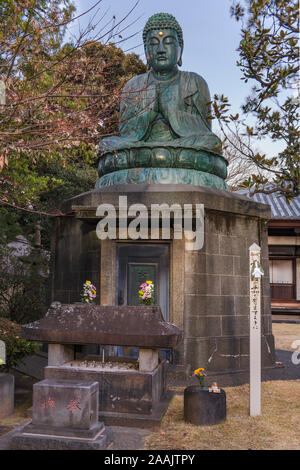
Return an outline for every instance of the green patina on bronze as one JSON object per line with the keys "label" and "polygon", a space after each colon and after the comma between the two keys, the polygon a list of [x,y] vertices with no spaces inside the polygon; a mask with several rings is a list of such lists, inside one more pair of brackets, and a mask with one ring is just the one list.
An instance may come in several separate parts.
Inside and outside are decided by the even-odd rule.
{"label": "green patina on bronze", "polygon": [[226,190],[227,188],[225,181],[221,178],[215,175],[196,170],[187,170],[179,168],[132,168],[106,174],[97,181],[95,188],[120,184],[185,184],[197,186],[205,186],[221,190]]}
{"label": "green patina on bronze", "polygon": [[98,172],[100,177],[108,173],[115,172],[121,169],[132,168],[176,168],[193,169],[217,175],[221,178],[226,179],[226,163],[223,157],[204,150],[200,151],[196,151],[192,149],[181,149],[161,147],[152,149],[148,147],[143,148],[119,151],[118,154],[107,153],[99,160]]}
{"label": "green patina on bronze", "polygon": [[166,13],[158,13],[151,16],[146,23],[143,32],[143,40],[145,48],[146,46],[146,39],[147,33],[153,30],[171,29],[175,30],[177,34],[180,47],[183,48],[183,35],[181,26],[173,15]]}
{"label": "green patina on bronze", "polygon": [[102,139],[99,145],[99,163],[98,170],[99,178],[95,187],[127,183],[159,183],[192,184],[220,189],[226,189],[227,162],[222,155],[221,140],[212,132],[210,114],[210,96],[208,87],[204,79],[195,73],[178,71],[178,67],[181,63],[183,40],[181,27],[173,16],[166,13],[159,13],[151,17],[146,23],[143,34],[146,55],[149,72],[133,78],[125,85],[122,94],[119,119],[119,135]]}

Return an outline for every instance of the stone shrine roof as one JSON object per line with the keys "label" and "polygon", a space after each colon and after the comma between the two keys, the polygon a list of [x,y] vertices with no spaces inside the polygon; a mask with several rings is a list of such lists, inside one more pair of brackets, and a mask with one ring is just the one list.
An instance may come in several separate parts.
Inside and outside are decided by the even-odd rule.
{"label": "stone shrine roof", "polygon": [[175,325],[164,320],[159,306],[104,306],[89,304],[63,304],[54,301],[45,316],[40,320],[21,326],[22,337],[28,340],[48,343],[69,344],[85,344],[132,346],[147,348],[175,348],[182,338],[182,330]]}

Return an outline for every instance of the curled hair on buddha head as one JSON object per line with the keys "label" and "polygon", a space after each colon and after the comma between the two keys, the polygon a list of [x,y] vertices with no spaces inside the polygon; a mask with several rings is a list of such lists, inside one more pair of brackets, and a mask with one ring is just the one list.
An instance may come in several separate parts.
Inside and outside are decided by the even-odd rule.
{"label": "curled hair on buddha head", "polygon": [[[148,32],[152,30],[163,29],[174,29],[177,34],[178,39],[180,47],[182,53],[183,47],[183,36],[182,29],[180,25],[174,16],[168,13],[156,13],[149,18],[144,28],[143,33],[143,42],[146,49],[146,37]],[[181,56],[178,65],[182,65]]]}

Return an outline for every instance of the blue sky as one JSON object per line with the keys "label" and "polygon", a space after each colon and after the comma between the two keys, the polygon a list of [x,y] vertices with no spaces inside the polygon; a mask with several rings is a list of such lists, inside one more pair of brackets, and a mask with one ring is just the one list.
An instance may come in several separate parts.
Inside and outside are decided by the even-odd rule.
{"label": "blue sky", "polygon": [[[144,61],[144,50],[142,44],[142,30],[147,20],[152,14],[160,12],[167,12],[174,15],[182,27],[184,40],[183,63],[181,70],[192,71],[198,73],[207,81],[211,95],[218,94],[224,94],[232,105],[232,113],[240,112],[240,107],[251,90],[251,83],[245,84],[241,79],[241,73],[236,64],[238,57],[237,49],[239,44],[241,24],[236,22],[230,15],[229,11],[231,0],[140,0],[137,6],[127,19],[119,27],[119,31],[135,20],[137,21],[125,31],[121,33],[124,38],[139,32],[137,35],[119,44],[125,51],[137,52]],[[135,4],[137,0],[103,0],[98,6],[79,20],[81,29],[86,26],[94,13],[98,10],[96,18],[100,19],[105,14],[100,24],[104,26],[115,14],[117,23],[123,19]],[[273,152],[279,151],[279,145],[266,140],[258,142],[258,148],[271,156]],[[79,15],[95,4],[97,0],[74,0]],[[77,32],[78,23],[71,28]],[[217,129],[217,125],[213,124],[214,129]]]}

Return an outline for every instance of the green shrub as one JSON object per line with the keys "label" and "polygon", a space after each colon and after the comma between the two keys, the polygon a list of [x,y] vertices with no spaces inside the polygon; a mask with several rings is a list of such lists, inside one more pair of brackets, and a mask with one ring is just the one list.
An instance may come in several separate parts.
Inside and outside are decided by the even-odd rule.
{"label": "green shrub", "polygon": [[23,360],[26,356],[35,354],[38,348],[37,343],[33,343],[21,338],[21,326],[5,318],[0,317],[0,340],[4,341],[6,348],[6,363],[0,366],[0,371],[7,371],[13,367],[15,367],[21,363],[24,363]]}
{"label": "green shrub", "polygon": [[45,255],[41,254],[36,250],[32,249],[30,253],[20,256],[16,256],[14,250],[0,244],[0,317],[6,318],[19,324],[25,324],[36,320],[42,317],[46,311],[46,293],[48,281],[47,275],[48,261]]}

